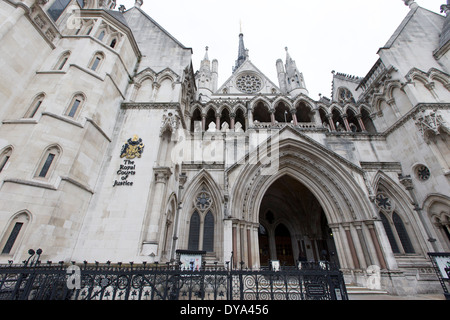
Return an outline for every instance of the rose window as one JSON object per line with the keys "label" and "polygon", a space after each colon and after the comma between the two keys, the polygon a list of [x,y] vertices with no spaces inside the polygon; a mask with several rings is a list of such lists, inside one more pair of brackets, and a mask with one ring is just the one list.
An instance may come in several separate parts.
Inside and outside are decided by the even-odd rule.
{"label": "rose window", "polygon": [[416,173],[417,171],[417,175],[420,180],[425,181],[429,179],[430,177],[430,171],[426,166],[422,165],[418,167]]}
{"label": "rose window", "polygon": [[262,82],[260,78],[258,76],[254,75],[246,74],[248,75],[243,75],[239,77],[236,81],[237,88],[242,92],[245,93],[250,94],[255,93],[260,91],[262,87]]}

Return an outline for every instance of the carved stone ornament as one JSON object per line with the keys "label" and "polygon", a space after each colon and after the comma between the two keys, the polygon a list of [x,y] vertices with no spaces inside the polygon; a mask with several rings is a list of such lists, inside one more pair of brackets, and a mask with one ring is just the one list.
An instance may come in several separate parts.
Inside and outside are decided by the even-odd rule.
{"label": "carved stone ornament", "polygon": [[416,120],[416,124],[425,140],[427,140],[427,132],[431,132],[435,134],[435,135],[439,135],[442,128],[445,132],[450,132],[449,128],[445,122],[440,114],[435,110],[424,110],[418,114],[415,119]]}
{"label": "carved stone ornament", "polygon": [[123,144],[121,152],[120,157],[128,159],[141,158],[144,149],[144,145],[141,138],[134,134],[133,138],[128,139],[127,143]]}
{"label": "carved stone ornament", "polygon": [[391,212],[394,210],[394,206],[391,201],[389,197],[383,192],[378,192],[375,198],[375,203],[378,208],[383,211],[386,212],[390,213]]}
{"label": "carved stone ornament", "polygon": [[174,132],[179,128],[180,119],[179,118],[175,111],[166,111],[163,115],[161,128],[160,133],[160,137],[167,130],[168,130],[173,133]]}
{"label": "carved stone ornament", "polygon": [[212,202],[211,195],[203,188],[198,194],[195,198],[194,203],[195,206],[198,210],[203,211],[208,210],[211,206]]}

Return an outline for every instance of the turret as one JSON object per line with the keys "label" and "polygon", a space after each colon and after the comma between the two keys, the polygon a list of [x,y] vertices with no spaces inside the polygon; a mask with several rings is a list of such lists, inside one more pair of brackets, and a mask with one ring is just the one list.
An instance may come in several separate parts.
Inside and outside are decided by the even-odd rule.
{"label": "turret", "polygon": [[286,71],[285,75],[286,83],[286,92],[293,97],[295,97],[302,93],[308,95],[309,93],[306,87],[303,75],[298,69],[294,60],[290,57],[287,46],[286,49],[286,60],[285,69]]}
{"label": "turret", "polygon": [[205,55],[200,65],[200,69],[195,75],[198,91],[198,96],[197,98],[201,101],[208,97],[207,101],[211,95],[217,88],[217,76],[218,64],[217,60],[213,60],[211,69],[211,63],[209,59],[208,52],[208,47],[206,47]]}
{"label": "turret", "polygon": [[278,59],[276,63],[277,73],[278,77],[279,85],[280,88],[283,93],[287,93],[286,80],[286,73],[284,68],[283,63],[281,59]]}
{"label": "turret", "polygon": [[446,14],[446,18],[444,22],[443,28],[440,36],[438,49],[435,55],[439,58],[447,52],[450,48],[450,0],[447,0],[447,4],[442,5],[441,8],[441,12]]}

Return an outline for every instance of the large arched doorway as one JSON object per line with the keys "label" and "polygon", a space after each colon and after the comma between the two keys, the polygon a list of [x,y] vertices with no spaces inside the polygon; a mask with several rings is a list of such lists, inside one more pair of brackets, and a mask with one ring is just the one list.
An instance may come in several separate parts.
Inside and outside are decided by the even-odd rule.
{"label": "large arched doorway", "polygon": [[288,175],[283,175],[271,184],[265,193],[260,206],[259,217],[259,250],[261,266],[268,266],[271,260],[279,260],[282,266],[293,266],[299,261],[312,261],[327,260],[338,263],[334,241],[332,233],[323,210],[319,202],[309,189],[296,179]]}

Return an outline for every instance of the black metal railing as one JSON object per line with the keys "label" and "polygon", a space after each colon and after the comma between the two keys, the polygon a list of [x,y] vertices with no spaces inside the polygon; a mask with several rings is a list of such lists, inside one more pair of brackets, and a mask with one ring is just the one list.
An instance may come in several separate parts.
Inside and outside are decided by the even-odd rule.
{"label": "black metal railing", "polygon": [[90,264],[85,261],[81,266],[74,263],[67,265],[62,262],[56,264],[51,262],[42,263],[36,258],[31,264],[29,258],[24,264],[16,265],[12,263],[0,266],[0,300],[7,300],[341,300],[347,300],[348,298],[342,273],[326,262],[316,263],[304,263],[301,268],[282,268],[278,271],[266,270],[235,269],[214,265],[209,267],[205,265],[198,271],[181,270],[179,264],[153,265],[144,264],[136,265],[132,262],[125,265],[121,263]]}

